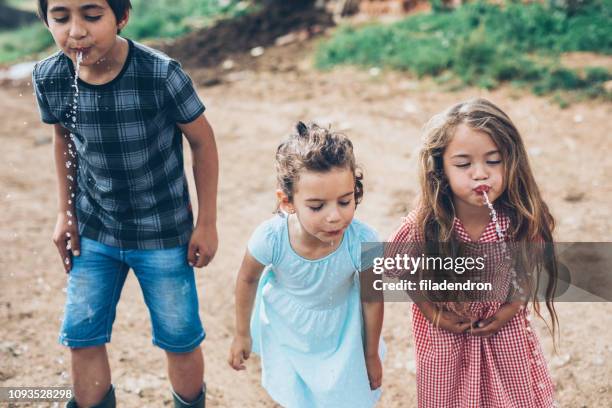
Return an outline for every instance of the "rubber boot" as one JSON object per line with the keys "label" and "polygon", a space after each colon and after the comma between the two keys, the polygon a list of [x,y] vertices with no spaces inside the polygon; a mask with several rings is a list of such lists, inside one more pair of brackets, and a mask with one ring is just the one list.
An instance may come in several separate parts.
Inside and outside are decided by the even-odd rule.
{"label": "rubber boot", "polygon": [[[101,402],[91,408],[115,408],[116,404],[115,391],[112,383],[109,390]],[[65,408],[79,408],[74,397],[66,403]]]}
{"label": "rubber boot", "polygon": [[205,408],[206,389],[206,385],[204,382],[201,393],[197,399],[191,402],[187,402],[183,400],[180,396],[173,391],[172,392],[174,403],[174,408]]}

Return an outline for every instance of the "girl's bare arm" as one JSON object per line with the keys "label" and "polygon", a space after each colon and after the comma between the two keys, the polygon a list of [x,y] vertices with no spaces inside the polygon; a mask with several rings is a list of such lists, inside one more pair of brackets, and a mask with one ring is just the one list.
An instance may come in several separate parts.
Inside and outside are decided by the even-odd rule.
{"label": "girl's bare arm", "polygon": [[236,329],[235,336],[230,350],[230,354],[228,360],[229,365],[236,370],[245,370],[244,361],[250,357],[251,347],[250,320],[259,280],[262,272],[265,266],[260,263],[247,251],[244,256],[238,275],[236,283],[235,295]]}

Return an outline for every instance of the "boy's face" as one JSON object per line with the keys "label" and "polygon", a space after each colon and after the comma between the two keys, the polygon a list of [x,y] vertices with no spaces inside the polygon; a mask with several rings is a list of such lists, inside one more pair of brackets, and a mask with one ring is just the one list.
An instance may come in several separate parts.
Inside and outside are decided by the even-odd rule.
{"label": "boy's face", "polygon": [[105,58],[112,51],[116,44],[117,32],[127,24],[129,13],[124,16],[121,21],[117,21],[113,12],[106,0],[48,0],[47,14],[48,27],[56,43],[68,57],[76,62],[76,55],[80,50],[83,54],[82,65],[91,65]]}

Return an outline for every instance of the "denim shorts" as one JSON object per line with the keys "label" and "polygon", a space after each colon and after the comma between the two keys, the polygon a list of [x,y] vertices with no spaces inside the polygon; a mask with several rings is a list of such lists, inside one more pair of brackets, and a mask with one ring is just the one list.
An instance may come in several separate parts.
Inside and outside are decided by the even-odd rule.
{"label": "denim shorts", "polygon": [[80,257],[73,257],[73,266],[68,277],[67,296],[62,326],[59,338],[60,343],[71,348],[88,347],[110,342],[113,322],[116,314],[116,307],[129,269],[133,270],[139,282],[151,319],[153,344],[165,350],[178,353],[191,351],[199,345],[206,336],[200,320],[197,292],[193,268],[187,262],[187,245],[175,248],[156,250],[124,249],[108,246],[81,236]]}

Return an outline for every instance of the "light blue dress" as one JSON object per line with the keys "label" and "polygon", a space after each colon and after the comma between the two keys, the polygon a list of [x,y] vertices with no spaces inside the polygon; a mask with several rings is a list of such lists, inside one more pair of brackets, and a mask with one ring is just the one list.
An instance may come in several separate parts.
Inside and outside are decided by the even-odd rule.
{"label": "light blue dress", "polygon": [[[262,385],[276,402],[286,407],[352,407],[372,407],[380,397],[381,389],[370,390],[364,355],[364,332],[359,285],[361,242],[378,242],[379,238],[374,230],[365,224],[354,219],[346,230],[341,243],[333,253],[316,260],[305,259],[294,251],[289,242],[287,217],[276,216],[257,227],[247,246],[251,255],[262,264],[267,266],[259,282],[251,324],[253,351],[262,357]],[[379,353],[383,357],[385,347],[381,339]]]}

